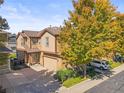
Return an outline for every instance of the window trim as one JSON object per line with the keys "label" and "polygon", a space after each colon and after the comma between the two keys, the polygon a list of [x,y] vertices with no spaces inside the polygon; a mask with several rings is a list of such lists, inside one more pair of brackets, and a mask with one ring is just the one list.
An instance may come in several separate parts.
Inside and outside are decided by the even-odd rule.
{"label": "window trim", "polygon": [[48,47],[49,47],[49,37],[45,37],[45,46]]}

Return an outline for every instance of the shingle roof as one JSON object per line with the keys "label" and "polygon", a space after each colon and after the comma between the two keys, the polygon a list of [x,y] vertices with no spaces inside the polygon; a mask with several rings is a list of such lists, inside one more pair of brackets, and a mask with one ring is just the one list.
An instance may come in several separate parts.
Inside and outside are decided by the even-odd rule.
{"label": "shingle roof", "polygon": [[45,53],[44,54],[49,56],[60,57],[60,54],[53,52],[43,51],[41,51]]}
{"label": "shingle roof", "polygon": [[59,35],[59,34],[61,30],[59,27],[50,27],[43,29],[46,30],[50,33],[54,35]]}
{"label": "shingle roof", "polygon": [[47,28],[46,28],[40,31],[36,31],[24,30],[20,33],[18,34],[20,34],[24,37],[28,36],[31,37],[41,37],[45,32],[49,32],[50,34],[55,35],[53,36],[59,35],[59,34],[61,30],[59,27],[49,27]]}
{"label": "shingle roof", "polygon": [[24,37],[26,37],[26,34],[24,33],[19,33]]}
{"label": "shingle roof", "polygon": [[39,37],[38,33],[39,35],[40,32],[39,31],[35,31],[23,30],[22,33],[25,33],[27,36],[32,37]]}
{"label": "shingle roof", "polygon": [[0,50],[0,52],[5,53],[9,53],[13,51],[6,47],[1,47]]}
{"label": "shingle roof", "polygon": [[4,31],[0,31],[0,33],[8,33],[9,34],[11,32]]}

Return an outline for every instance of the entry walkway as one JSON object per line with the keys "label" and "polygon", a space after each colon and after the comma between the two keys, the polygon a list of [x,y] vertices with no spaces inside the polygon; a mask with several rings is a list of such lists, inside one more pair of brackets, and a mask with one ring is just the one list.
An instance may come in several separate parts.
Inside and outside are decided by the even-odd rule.
{"label": "entry walkway", "polygon": [[[109,79],[109,77],[103,77],[102,79],[94,80],[89,79],[80,83],[69,88],[62,87],[59,89],[59,93],[83,93],[88,90],[92,88],[105,81]],[[124,71],[124,64],[112,70],[113,74],[111,77],[112,77],[121,72]]]}
{"label": "entry walkway", "polygon": [[35,64],[31,66],[30,67],[30,68],[38,72],[44,70],[45,70],[47,69],[43,67],[43,66],[39,64]]}

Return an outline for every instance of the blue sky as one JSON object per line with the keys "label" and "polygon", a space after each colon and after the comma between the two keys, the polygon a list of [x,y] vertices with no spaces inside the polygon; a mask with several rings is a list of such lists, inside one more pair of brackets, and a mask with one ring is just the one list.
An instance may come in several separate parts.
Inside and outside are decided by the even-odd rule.
{"label": "blue sky", "polygon": [[[59,26],[63,24],[63,20],[68,18],[69,14],[68,15],[68,10],[72,10],[73,9],[72,5],[71,0],[5,0],[5,2],[1,7],[0,11],[0,15],[1,15],[6,18],[10,26],[10,28],[9,32],[16,33],[21,31],[25,29],[32,30],[42,30],[42,29],[51,25],[52,26]],[[112,0],[112,3],[116,6],[118,7],[118,11],[123,12],[124,12],[124,0]]]}

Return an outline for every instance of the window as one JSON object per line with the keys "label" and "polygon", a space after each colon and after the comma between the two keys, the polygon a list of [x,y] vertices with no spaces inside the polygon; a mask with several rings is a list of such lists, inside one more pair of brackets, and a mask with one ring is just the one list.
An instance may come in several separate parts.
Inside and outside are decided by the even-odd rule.
{"label": "window", "polygon": [[49,47],[49,37],[46,37],[45,40],[45,46],[48,47]]}
{"label": "window", "polygon": [[93,61],[94,63],[101,64],[99,61]]}
{"label": "window", "polygon": [[34,38],[32,38],[32,44],[37,44],[38,43],[38,39]]}

